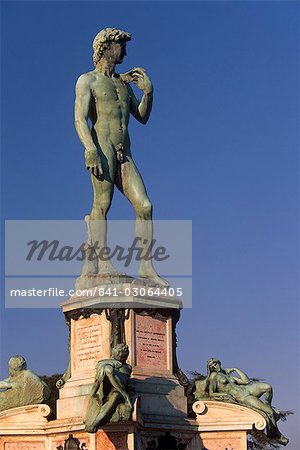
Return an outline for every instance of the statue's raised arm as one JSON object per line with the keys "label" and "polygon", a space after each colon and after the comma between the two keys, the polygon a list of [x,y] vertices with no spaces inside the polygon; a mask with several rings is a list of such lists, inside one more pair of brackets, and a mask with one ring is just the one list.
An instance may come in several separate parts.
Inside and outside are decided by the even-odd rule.
{"label": "statue's raised arm", "polygon": [[143,91],[143,96],[141,101],[138,100],[131,86],[128,83],[128,87],[130,96],[130,112],[140,123],[145,124],[148,122],[152,108],[153,96],[153,86],[151,81],[145,70],[139,66],[124,74],[121,74],[121,78],[127,83],[133,82],[139,89]]}

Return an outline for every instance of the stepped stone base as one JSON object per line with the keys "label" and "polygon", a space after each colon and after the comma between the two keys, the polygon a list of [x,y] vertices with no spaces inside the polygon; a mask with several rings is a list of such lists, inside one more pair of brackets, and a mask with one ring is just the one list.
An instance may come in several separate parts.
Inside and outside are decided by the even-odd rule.
{"label": "stepped stone base", "polygon": [[[156,450],[168,449],[177,450],[247,450],[247,432],[254,427],[262,430],[266,425],[264,418],[254,411],[237,405],[210,401],[199,401],[194,403],[193,409],[197,418],[187,418],[187,401],[184,390],[177,379],[176,338],[175,328],[180,315],[181,303],[173,298],[140,298],[127,296],[114,302],[112,298],[72,298],[61,306],[70,330],[70,365],[57,402],[57,420],[49,420],[51,409],[46,405],[34,405],[13,409],[0,413],[0,450],[57,450],[58,446],[63,446],[71,433],[88,450]],[[115,310],[124,309],[118,327],[130,350],[128,362],[132,367],[131,383],[134,390],[134,410],[130,421],[122,421],[105,425],[94,434],[85,432],[85,417],[92,385],[94,381],[96,364],[99,360],[109,358],[111,350],[113,334],[112,315]]]}
{"label": "stepped stone base", "polygon": [[197,431],[195,424],[176,425],[172,424],[167,425],[159,422],[144,424],[143,418],[139,414],[137,402],[136,402],[132,420],[128,422],[121,422],[106,425],[95,434],[91,434],[84,431],[84,421],[82,417],[77,417],[48,421],[46,416],[50,414],[50,408],[46,405],[34,405],[22,408],[15,408],[1,414],[0,421],[0,450],[56,450],[59,445],[63,446],[70,433],[79,440],[81,444],[85,443],[88,450],[146,450],[150,445],[165,435],[166,430],[171,430],[172,435],[176,436],[185,446],[191,442]]}
{"label": "stepped stone base", "polygon": [[[172,417],[164,416],[163,411],[150,419],[145,420],[136,401],[132,421],[106,425],[95,434],[89,434],[84,431],[84,421],[82,417],[76,417],[50,421],[46,420],[50,413],[50,408],[46,405],[34,405],[9,410],[0,414],[0,450],[56,450],[59,445],[63,446],[70,433],[79,440],[81,444],[85,443],[88,450],[143,450],[168,448],[174,450],[242,450],[247,450],[247,432],[254,427],[262,431],[266,425],[264,418],[256,412],[247,408],[237,405],[211,401],[196,402],[193,406],[197,420],[184,418],[176,420]],[[174,448],[169,444],[174,442]]]}

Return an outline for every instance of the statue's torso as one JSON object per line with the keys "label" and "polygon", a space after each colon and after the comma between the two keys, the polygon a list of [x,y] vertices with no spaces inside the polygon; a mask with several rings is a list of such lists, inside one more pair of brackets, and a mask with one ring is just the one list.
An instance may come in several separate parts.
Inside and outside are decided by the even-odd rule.
{"label": "statue's torso", "polygon": [[223,373],[218,373],[216,379],[217,377],[217,382],[218,392],[222,393],[226,393],[231,395],[238,401],[242,401],[248,394],[247,390],[245,386],[241,386],[236,383],[233,378],[228,375],[222,374]]}
{"label": "statue's torso", "polygon": [[130,110],[130,95],[127,86],[118,75],[110,78],[102,74],[97,71],[93,71],[92,83],[90,84],[92,97],[90,111],[89,115],[93,125],[92,134],[98,140],[100,147],[115,146],[122,143],[125,148],[129,148],[129,143],[128,126]]}

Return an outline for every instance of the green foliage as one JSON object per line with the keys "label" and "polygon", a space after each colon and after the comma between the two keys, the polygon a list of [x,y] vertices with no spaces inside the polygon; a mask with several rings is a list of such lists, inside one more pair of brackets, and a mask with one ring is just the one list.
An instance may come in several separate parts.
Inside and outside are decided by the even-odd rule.
{"label": "green foliage", "polygon": [[[251,450],[270,450],[279,449],[283,447],[274,440],[270,439],[263,431],[261,431],[254,429],[248,436],[248,449]],[[279,411],[280,419],[278,420],[285,421],[286,421],[287,417],[292,414],[293,414],[293,411]]]}
{"label": "green foliage", "polygon": [[207,376],[200,373],[201,372],[193,371],[189,371],[189,373],[192,377],[191,382],[194,382],[198,380],[204,380],[206,377]]}
{"label": "green foliage", "polygon": [[282,446],[273,440],[272,440],[262,431],[261,431],[254,429],[248,435],[247,443],[248,447],[249,450],[272,450],[282,448]]}

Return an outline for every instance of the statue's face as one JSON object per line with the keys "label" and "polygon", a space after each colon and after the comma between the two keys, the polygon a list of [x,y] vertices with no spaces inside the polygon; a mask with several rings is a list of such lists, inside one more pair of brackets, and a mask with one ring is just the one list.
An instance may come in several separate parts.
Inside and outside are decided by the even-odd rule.
{"label": "statue's face", "polygon": [[25,362],[25,360],[23,364],[23,361],[18,358],[16,358],[12,357],[9,362],[9,366],[8,364],[9,370],[9,375],[12,376],[13,376],[19,373],[23,370],[24,367],[23,366]]}
{"label": "statue's face", "polygon": [[215,367],[216,372],[220,372],[221,371],[221,367],[220,363],[217,363],[216,362]]}
{"label": "statue's face", "polygon": [[216,361],[217,362],[212,363],[211,368],[212,372],[219,372],[221,371],[221,367],[220,363]]}
{"label": "statue's face", "polygon": [[123,349],[125,350],[120,351],[117,358],[116,359],[124,363],[125,363],[129,355],[129,351],[128,348]]}
{"label": "statue's face", "polygon": [[16,372],[15,369],[9,366],[9,374],[10,376],[14,376]]}
{"label": "statue's face", "polygon": [[123,60],[127,53],[126,52],[126,42],[112,42],[109,49],[110,54],[113,59],[115,64],[120,64],[124,61]]}

